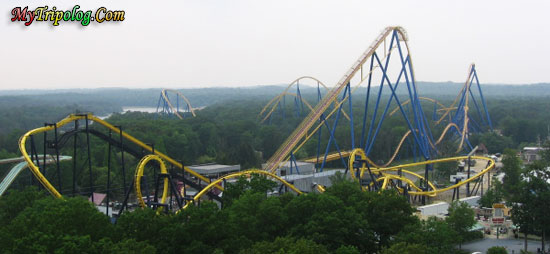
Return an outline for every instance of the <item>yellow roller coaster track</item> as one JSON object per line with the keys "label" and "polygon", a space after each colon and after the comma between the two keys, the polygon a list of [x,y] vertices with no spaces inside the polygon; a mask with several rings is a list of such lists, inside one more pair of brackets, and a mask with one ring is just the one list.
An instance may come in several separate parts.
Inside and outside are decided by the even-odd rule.
{"label": "yellow roller coaster track", "polygon": [[[437,122],[436,120],[436,124],[438,124],[447,116],[451,117],[450,115],[452,110],[456,109],[455,104],[459,101],[462,94],[465,93],[464,113],[463,128],[461,131],[459,129],[458,131],[461,132],[461,140],[457,150],[456,151],[457,153],[461,151],[466,137],[469,133],[468,124],[470,120],[468,115],[469,105],[470,83],[473,78],[474,72],[473,72],[475,65],[473,62],[469,67],[468,71],[468,75],[463,87],[453,102],[449,107],[445,109],[443,114]],[[446,127],[444,133],[448,130],[453,123],[449,123]],[[458,126],[454,125],[458,130]]]}
{"label": "yellow roller coaster track", "polygon": [[[356,161],[357,155],[364,162],[368,162],[369,164],[373,164],[371,160],[367,157],[362,149],[358,148],[353,150],[349,155],[348,166],[351,178],[354,180],[357,180],[356,173],[354,165]],[[380,167],[371,168],[371,172],[376,173],[380,172],[383,176],[377,179],[380,179],[386,177],[392,177],[391,175],[384,173],[384,168]],[[368,169],[366,163],[362,163],[359,169],[360,170],[359,174],[359,178],[363,178],[365,173]],[[403,169],[402,168],[402,172],[416,177],[421,180],[425,181],[424,177],[414,172]],[[435,185],[428,181],[429,188],[436,189]],[[412,183],[411,187],[420,191],[422,190]],[[402,180],[410,183],[412,181],[402,176]],[[430,196],[436,196],[435,195],[428,195]]]}
{"label": "yellow roller coaster track", "polygon": [[[371,159],[367,157],[369,164],[379,168],[388,167],[394,161],[398,154],[406,138],[412,133],[409,129],[401,139],[391,158],[385,164],[381,165],[374,163]],[[341,157],[347,157],[350,155],[350,151],[341,151],[341,153],[335,152],[328,154],[326,158],[326,162],[337,160]],[[459,127],[453,123],[449,123],[444,130],[437,141],[436,141],[435,145],[430,142],[430,144],[433,148],[441,142],[450,128],[453,127],[459,130]],[[314,157],[303,160],[302,161],[310,163],[317,163],[318,159],[317,157]]]}
{"label": "yellow roller coaster track", "polygon": [[[146,206],[142,195],[141,186],[141,179],[143,176],[145,166],[151,161],[157,161],[160,166],[160,170],[162,174],[168,174],[166,166],[162,159],[158,155],[154,155],[150,154],[152,155],[147,155],[142,158],[138,164],[135,174],[135,182],[134,187],[135,185],[136,196],[138,200],[140,207],[145,208]],[[163,188],[163,192],[161,198],[160,203],[165,204],[168,196],[169,190],[169,178],[164,178]],[[163,208],[160,206],[159,210]]]}
{"label": "yellow roller coaster track", "polygon": [[[405,168],[423,165],[454,161],[467,160],[465,159],[483,160],[488,162],[487,167],[471,177],[465,180],[453,185],[440,189],[436,189],[429,181],[429,184],[432,190],[426,191],[412,191],[408,194],[415,195],[420,195],[429,196],[450,190],[459,187],[468,183],[480,177],[488,172],[495,167],[495,162],[491,158],[480,156],[457,156],[459,157],[454,157],[439,159],[407,164],[400,165],[392,167],[384,168],[378,168],[372,169],[372,172],[376,172],[395,171],[399,170]],[[418,190],[417,188],[413,187],[414,188]]]}
{"label": "yellow roller coaster track", "polygon": [[180,92],[176,90],[170,89],[163,89],[161,93],[161,95],[164,99],[172,111],[179,119],[183,119],[183,116],[180,115],[177,109],[173,106],[166,93],[168,92],[172,92],[183,99],[188,106],[189,108],[189,110],[193,116],[194,118],[196,115],[192,106],[191,105],[189,100]]}
{"label": "yellow roller coaster track", "polygon": [[[26,140],[32,135],[49,131],[54,130],[55,127],[59,128],[73,121],[89,119],[89,121],[93,121],[111,130],[116,133],[121,133],[124,138],[147,151],[154,152],[151,146],[147,145],[134,137],[125,132],[123,132],[118,128],[99,118],[92,114],[80,115],[72,114],[53,125],[47,126],[34,129],[24,134],[19,141],[19,148],[25,160],[28,164],[31,171],[42,185],[55,197],[59,198],[63,197],[56,189],[42,174],[36,164],[32,160],[29,155],[26,148]],[[192,170],[166,155],[160,152],[155,150],[154,154],[178,168],[182,169],[205,182],[210,184],[210,180]],[[216,188],[223,190],[220,186]]]}
{"label": "yellow roller coaster track", "polygon": [[469,89],[469,85],[468,84],[473,77],[473,73],[472,70],[475,66],[475,64],[473,63],[469,66],[468,73],[468,77],[465,82],[459,93],[453,102],[445,111],[438,121],[436,121],[436,124],[438,124],[454,109],[456,109],[455,105],[460,99],[460,95],[463,93],[464,89]]}
{"label": "yellow roller coaster track", "polygon": [[[263,170],[247,170],[223,176],[213,181],[207,186],[194,196],[192,202],[197,202],[204,195],[213,188],[219,185],[222,181],[229,179],[236,178],[245,175],[251,175],[255,174],[267,176],[280,182],[291,189],[298,194],[304,194],[293,185],[289,183],[280,177],[274,174],[267,172]],[[188,207],[192,203],[188,202],[183,208],[184,209]]]}
{"label": "yellow roller coaster track", "polygon": [[[480,177],[488,172],[495,167],[495,162],[490,158],[479,156],[460,156],[458,157],[453,157],[406,164],[384,168],[371,168],[371,173],[381,173],[382,177],[377,177],[376,181],[383,181],[382,189],[386,189],[388,181],[393,179],[407,182],[415,190],[408,193],[414,195],[435,196],[436,194],[456,188],[468,183]],[[427,183],[431,190],[427,191],[422,190],[420,187],[416,186],[414,182],[406,177],[397,175],[384,173],[388,171],[396,171],[401,170],[403,173],[411,175],[423,181],[427,180],[420,175],[411,171],[404,169],[412,167],[447,162],[464,160],[466,159],[483,160],[488,162],[487,167],[471,177],[470,178],[445,188],[438,189],[429,180]],[[361,161],[366,161],[370,163],[370,161],[366,156],[362,149],[354,149],[350,154],[349,162],[348,166],[351,178],[356,180],[356,173],[354,165],[356,164],[357,157],[359,157]],[[362,163],[360,168],[359,177],[363,178],[364,174],[368,169],[366,163]]]}

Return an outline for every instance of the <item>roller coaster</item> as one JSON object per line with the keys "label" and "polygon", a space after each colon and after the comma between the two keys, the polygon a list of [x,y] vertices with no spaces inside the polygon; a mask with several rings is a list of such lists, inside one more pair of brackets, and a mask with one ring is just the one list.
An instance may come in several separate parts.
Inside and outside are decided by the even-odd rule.
{"label": "roller coaster", "polygon": [[[176,90],[170,89],[163,89],[160,93],[156,111],[160,114],[173,115],[180,119],[184,119],[185,113],[190,113],[194,117],[196,116],[195,110],[191,105],[190,101],[180,92]],[[176,100],[175,107],[173,102],[170,98],[175,96],[175,102]],[[183,104],[180,112],[180,98]],[[173,94],[173,96],[169,95]]]}
{"label": "roller coaster", "polygon": [[[317,155],[304,161],[321,165],[317,169],[322,171],[328,162],[339,160],[346,169],[357,179],[361,179],[377,189],[385,187],[394,180],[407,183],[409,189],[416,189],[414,195],[431,196],[449,189],[437,190],[428,179],[428,172],[433,170],[434,163],[466,159],[462,157],[434,160],[439,155],[438,144],[447,136],[458,143],[456,154],[465,149],[469,151],[473,149],[468,139],[471,131],[482,131],[493,128],[490,119],[474,65],[469,67],[467,80],[454,102],[448,107],[432,99],[419,96],[415,80],[411,56],[407,42],[408,38],[406,32],[400,27],[387,27],[380,35],[343,76],[337,84],[318,102],[316,106],[267,162],[266,171],[274,172],[286,161],[296,161],[296,155],[309,140],[317,135]],[[408,128],[400,140],[393,154],[386,163],[378,164],[368,157],[372,152],[386,116],[392,116],[399,112]],[[426,161],[398,166],[404,168],[425,165],[425,177],[413,176],[420,180],[422,186],[416,186],[408,178],[401,176],[390,176],[386,172],[394,161],[402,146],[408,139],[410,146]],[[354,123],[352,96],[363,85],[367,86],[362,113],[357,114],[363,116],[358,126]],[[339,125],[344,107],[348,108],[348,127],[350,133],[348,138],[337,140],[335,131]],[[488,166],[478,174],[450,187],[457,188],[481,177],[494,167],[494,161],[485,157]],[[425,115],[421,101],[430,101],[434,103],[433,123]],[[448,118],[448,122],[437,140],[433,136],[432,128]],[[323,127],[329,131],[328,142],[321,153],[321,140]],[[400,84],[406,85],[406,100],[398,96],[397,91]],[[478,122],[469,115],[470,101],[475,105]],[[382,95],[384,88],[391,93],[380,111],[383,104]],[[473,85],[477,86],[479,100],[475,100]],[[396,108],[388,114],[393,101]],[[356,177],[353,172],[362,172]],[[382,186],[377,186],[379,181],[383,182]],[[335,105],[335,109],[330,109],[330,105]],[[404,108],[408,103],[409,111]],[[347,164],[345,157],[350,157]],[[359,132],[354,131],[358,127]],[[438,112],[441,116],[437,117]]]}
{"label": "roller coaster", "polygon": [[[330,161],[340,161],[352,179],[359,182],[363,189],[378,191],[392,187],[403,194],[418,197],[433,197],[440,193],[466,185],[470,195],[469,184],[473,182],[477,186],[483,184],[483,177],[496,165],[492,159],[478,156],[462,156],[438,159],[438,145],[446,135],[458,144],[458,151],[471,147],[468,138],[470,131],[483,131],[492,127],[474,65],[470,66],[468,78],[457,99],[448,107],[432,99],[420,97],[416,86],[407,35],[402,27],[387,27],[331,90],[317,79],[310,77],[298,78],[264,107],[259,117],[262,122],[270,118],[285,96],[290,95],[296,98],[295,103],[302,111],[304,103],[310,112],[302,122],[266,163],[264,170],[248,170],[214,179],[209,179],[188,168],[182,163],[154,149],[154,145],[144,143],[122,130],[121,126],[115,126],[91,114],[73,114],[60,121],[27,132],[19,139],[19,148],[31,172],[43,187],[54,197],[61,198],[65,195],[89,195],[93,202],[94,182],[90,151],[90,134],[108,144],[107,204],[114,189],[111,185],[111,173],[112,149],[118,149],[122,182],[123,203],[120,212],[127,208],[128,201],[133,191],[140,207],[150,206],[165,211],[174,210],[172,203],[178,206],[175,210],[180,210],[194,203],[199,203],[205,195],[211,199],[220,200],[218,193],[223,190],[225,180],[241,176],[260,174],[275,180],[299,194],[304,192],[274,173],[283,163],[296,160],[295,154],[314,136],[321,137],[323,127],[328,130],[328,141],[322,154],[319,141],[316,156],[305,161],[314,162],[321,172]],[[430,181],[428,172],[434,169],[432,164],[471,159],[487,161],[486,167],[475,175],[440,190]],[[44,154],[51,149],[59,157],[60,149],[73,140],[73,158],[72,189],[63,189],[59,159],[56,165],[57,188],[47,179],[45,162],[40,162],[36,142],[38,133],[43,135]],[[397,115],[402,117],[408,129],[401,139],[391,158],[385,163],[375,163],[370,157],[385,118]],[[77,140],[85,134],[86,145],[89,180],[89,189],[79,188],[76,177],[84,172],[77,172]],[[424,113],[421,101],[434,102],[434,112],[441,114],[435,124],[449,120],[438,140],[434,140],[431,129],[434,125]],[[391,166],[404,141],[410,142],[413,150],[419,154],[423,161]],[[317,104],[313,107],[302,98],[299,88],[299,82],[304,79],[317,81]],[[165,92],[173,92],[183,99],[192,115],[194,111],[187,99],[179,92],[165,89],[161,93],[158,104],[181,119],[179,108],[179,98],[175,108]],[[129,154],[140,160],[132,181],[126,183],[125,154]],[[362,112],[354,112],[352,96],[362,85],[366,85],[366,95]],[[349,125],[349,143],[336,138],[335,131],[345,120]],[[197,190],[196,194],[190,197],[177,188],[178,181]],[[148,190],[149,173],[145,173],[146,165],[153,165],[154,190]],[[473,83],[477,84],[480,99],[485,115],[480,109],[471,88]],[[470,99],[476,106],[478,120],[471,120],[469,109]],[[406,87],[407,95],[404,101],[396,92],[400,84]],[[424,176],[407,168],[425,166]],[[384,105],[382,98],[384,88],[391,93]],[[358,125],[354,124],[354,115],[362,115]],[[293,85],[298,89],[294,95],[288,92]],[[53,132],[53,140],[48,138],[47,132]],[[324,192],[324,186],[318,186],[317,191]],[[392,103],[397,105],[393,111],[389,111]],[[99,131],[103,126],[109,134]],[[327,92],[322,97],[321,86]],[[346,102],[348,107],[344,113]],[[378,83],[378,90],[374,89]]]}

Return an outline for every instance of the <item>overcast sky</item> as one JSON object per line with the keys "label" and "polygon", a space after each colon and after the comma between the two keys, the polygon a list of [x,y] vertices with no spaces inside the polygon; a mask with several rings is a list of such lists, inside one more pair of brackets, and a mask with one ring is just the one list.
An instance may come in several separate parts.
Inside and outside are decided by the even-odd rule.
{"label": "overcast sky", "polygon": [[62,10],[71,10],[74,4],[52,0],[48,1],[0,1],[0,89],[100,87],[130,87],[134,88],[163,87],[181,88],[221,86],[249,86],[287,83],[300,76],[307,75],[316,77],[333,86],[386,26],[399,25],[407,30],[417,81],[448,81],[463,82],[466,77],[468,65],[475,61],[481,83],[505,83],[516,84],[550,82],[550,20],[549,15],[550,1],[542,0],[513,1],[443,0],[415,1],[280,0],[272,1],[248,0],[141,1],[131,0],[81,2],[81,9],[94,11],[102,5],[112,10],[124,10],[126,20],[118,23],[93,23],[85,28],[76,22],[63,22],[57,27],[53,27],[51,22],[35,22],[26,28],[21,22],[11,23],[11,10],[16,6],[34,8],[46,5]]}

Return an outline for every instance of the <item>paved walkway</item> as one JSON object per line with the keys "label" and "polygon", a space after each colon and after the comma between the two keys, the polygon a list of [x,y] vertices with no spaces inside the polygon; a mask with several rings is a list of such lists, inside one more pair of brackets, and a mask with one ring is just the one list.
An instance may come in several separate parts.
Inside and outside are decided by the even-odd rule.
{"label": "paved walkway", "polygon": [[[522,239],[507,238],[503,239],[488,238],[484,238],[483,240],[472,242],[462,245],[462,249],[472,252],[478,251],[484,253],[491,247],[496,246],[502,246],[506,248],[509,253],[519,254],[523,248],[524,244],[524,240]],[[537,248],[541,248],[541,241],[536,241],[528,240],[528,250],[536,254]],[[545,244],[548,246],[548,243]]]}

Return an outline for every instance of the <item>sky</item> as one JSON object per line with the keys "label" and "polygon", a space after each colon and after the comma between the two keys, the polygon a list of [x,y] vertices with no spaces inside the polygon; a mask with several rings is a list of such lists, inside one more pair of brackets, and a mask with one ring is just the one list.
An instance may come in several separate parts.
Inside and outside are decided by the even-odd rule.
{"label": "sky", "polygon": [[442,81],[465,82],[469,64],[475,62],[481,83],[527,84],[531,83],[550,82],[549,60],[550,20],[547,16],[550,9],[550,1],[542,0],[511,1],[479,0],[372,1],[330,0],[212,0],[144,1],[132,0],[79,2],[81,11],[96,10],[100,7],[125,11],[125,20],[121,22],[92,23],[86,27],[77,22],[61,22],[57,27],[50,22],[33,22],[30,26],[11,21],[13,8],[28,6],[33,9],[47,5],[49,9],[72,10],[74,1],[0,1],[0,90],[117,87],[140,88],[171,88],[226,87],[268,85],[288,83],[301,76],[314,76],[330,86],[338,81],[385,27],[399,25],[407,31],[417,81]]}

